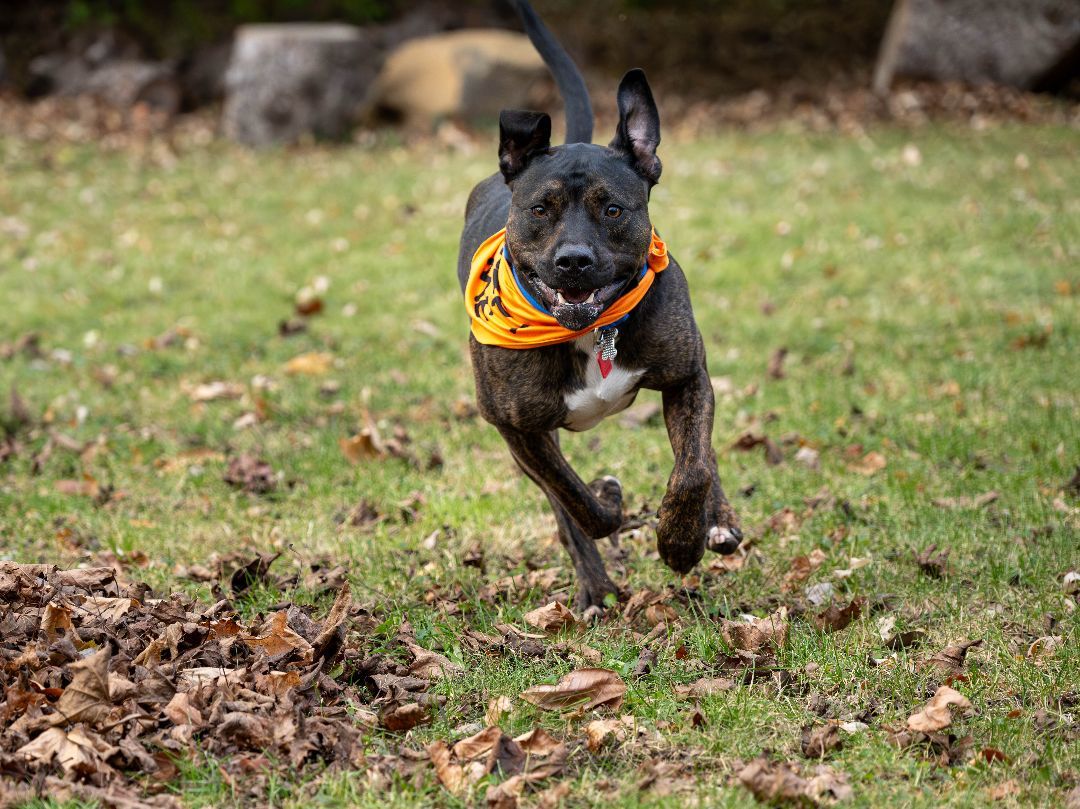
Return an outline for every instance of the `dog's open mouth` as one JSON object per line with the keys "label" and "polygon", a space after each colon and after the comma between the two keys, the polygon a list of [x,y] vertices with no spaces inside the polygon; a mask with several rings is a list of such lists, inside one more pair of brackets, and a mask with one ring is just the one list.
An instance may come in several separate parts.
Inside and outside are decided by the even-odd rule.
{"label": "dog's open mouth", "polygon": [[532,275],[531,279],[541,294],[545,305],[559,324],[568,329],[576,331],[587,328],[597,320],[624,282],[615,282],[602,287],[581,289],[548,287],[537,275]]}

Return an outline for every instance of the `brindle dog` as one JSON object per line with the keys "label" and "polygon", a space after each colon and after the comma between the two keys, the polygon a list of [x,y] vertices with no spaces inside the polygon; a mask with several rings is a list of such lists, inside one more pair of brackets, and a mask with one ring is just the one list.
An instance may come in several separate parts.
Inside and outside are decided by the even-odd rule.
{"label": "brindle dog", "polygon": [[[702,558],[705,548],[731,554],[742,540],[738,520],[722,491],[711,437],[715,407],[702,338],[694,320],[685,276],[673,258],[628,318],[618,324],[617,356],[612,371],[602,378],[597,368],[594,335],[549,347],[516,349],[485,345],[469,337],[480,414],[500,431],[518,465],[547,495],[556,516],[560,540],[571,556],[578,580],[577,609],[594,616],[600,612],[607,596],[618,592],[605,570],[594,540],[616,533],[623,519],[621,484],[610,475],[586,485],[561,454],[557,429],[588,429],[603,418],[628,406],[641,388],[661,391],[665,421],[674,455],[674,467],[658,514],[658,552],[669,567],[684,574]],[[507,248],[519,279],[561,325],[574,331],[590,327],[607,307],[636,281],[647,256],[652,230],[648,207],[650,192],[660,176],[658,112],[644,73],[635,69],[625,74],[618,91],[619,124],[609,147],[591,145],[593,117],[587,89],[575,65],[525,0],[515,2],[527,33],[551,70],[566,106],[567,145],[552,147],[550,116],[538,112],[504,111],[500,117],[499,172],[476,185],[468,201],[458,263],[458,278],[464,291],[474,252],[487,237],[506,226]]]}

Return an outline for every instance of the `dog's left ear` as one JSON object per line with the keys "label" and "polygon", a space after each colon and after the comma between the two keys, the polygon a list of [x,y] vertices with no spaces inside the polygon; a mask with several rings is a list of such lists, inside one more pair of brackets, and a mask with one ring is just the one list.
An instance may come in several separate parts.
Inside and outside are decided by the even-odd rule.
{"label": "dog's left ear", "polygon": [[502,110],[499,121],[500,128],[499,165],[502,173],[507,183],[511,182],[526,166],[531,157],[540,152],[545,151],[550,147],[551,127],[551,118],[545,113],[515,110]]}
{"label": "dog's left ear", "polygon": [[659,114],[644,72],[640,69],[633,69],[625,74],[618,89],[617,100],[620,117],[615,136],[610,144],[611,148],[626,153],[635,169],[651,186],[658,182],[661,172],[661,162],[655,153],[660,142]]}

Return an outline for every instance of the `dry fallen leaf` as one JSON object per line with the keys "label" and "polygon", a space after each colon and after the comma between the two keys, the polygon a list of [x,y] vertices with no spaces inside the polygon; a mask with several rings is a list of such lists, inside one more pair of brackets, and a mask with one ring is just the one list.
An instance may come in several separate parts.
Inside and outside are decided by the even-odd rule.
{"label": "dry fallen leaf", "polygon": [[418,703],[412,702],[386,709],[380,717],[381,724],[386,728],[392,731],[401,731],[408,730],[420,724],[429,722],[431,718],[426,709]]}
{"label": "dry fallen leaf", "polygon": [[785,575],[780,589],[784,592],[790,592],[794,590],[824,563],[828,555],[819,548],[815,548],[807,555],[800,555],[791,560],[789,571]]}
{"label": "dry fallen leaf", "polygon": [[315,659],[326,657],[330,649],[337,646],[335,639],[343,638],[342,625],[347,617],[352,604],[350,584],[346,580],[341,587],[318,635],[312,643],[313,651]]}
{"label": "dry fallen leaf", "polygon": [[936,543],[931,545],[915,555],[915,560],[921,571],[933,578],[940,578],[947,572],[947,564],[950,551],[947,549],[935,554],[937,547]]}
{"label": "dry fallen leaf", "polygon": [[729,690],[735,687],[735,681],[729,678],[706,677],[685,685],[681,684],[674,687],[675,694],[681,698],[691,698],[698,699]]}
{"label": "dry fallen leaf", "polygon": [[120,598],[96,596],[91,596],[82,600],[80,604],[73,607],[73,611],[81,616],[82,621],[93,620],[107,624],[111,624],[116,622],[133,609],[139,606],[139,602],[135,599],[129,598]]}
{"label": "dry fallen leaf", "polygon": [[485,799],[488,809],[518,809],[518,799],[526,783],[524,776],[515,775],[500,783],[490,785],[485,794]]}
{"label": "dry fallen leaf", "polygon": [[939,731],[949,726],[952,721],[950,706],[954,706],[963,711],[973,710],[969,700],[962,694],[948,686],[939,687],[933,696],[924,707],[909,717],[906,725],[912,730],[927,733]]}
{"label": "dry fallen leaf", "polygon": [[1066,796],[1064,805],[1064,809],[1080,809],[1080,786],[1075,786]]}
{"label": "dry fallen leaf", "polygon": [[350,463],[357,464],[362,461],[384,457],[385,454],[381,446],[376,445],[374,437],[369,431],[363,431],[350,437],[339,438],[339,446],[344,456]]}
{"label": "dry fallen leaf", "polygon": [[807,725],[802,728],[800,744],[802,754],[808,758],[823,758],[834,750],[839,750],[843,745],[837,725],[833,724],[817,725]]}
{"label": "dry fallen leaf", "polygon": [[720,628],[721,635],[727,643],[735,649],[755,653],[763,651],[766,647],[781,648],[786,644],[788,629],[787,616],[788,612],[786,606],[762,619],[754,618],[750,621],[738,621],[722,620]]}
{"label": "dry fallen leaf", "polygon": [[595,668],[586,668],[573,671],[565,675],[554,685],[540,685],[531,687],[521,694],[522,698],[543,710],[560,710],[568,708],[576,708],[582,711],[586,711],[603,706],[615,710],[620,706],[627,689],[626,685],[615,671]]}
{"label": "dry fallen leaf", "polygon": [[560,742],[549,734],[542,728],[537,727],[526,733],[514,738],[514,739],[525,752],[533,756],[547,756],[557,751],[562,746],[562,742]]}
{"label": "dry fallen leaf", "polygon": [[54,643],[61,638],[66,637],[77,638],[71,618],[72,608],[49,602],[46,606],[42,616],[40,628],[50,643]]}
{"label": "dry fallen leaf", "polygon": [[784,365],[788,352],[787,347],[779,347],[772,353],[768,362],[767,371],[767,375],[769,379],[779,380],[785,378]]}
{"label": "dry fallen leaf", "polygon": [[276,488],[276,477],[271,466],[265,461],[252,455],[242,454],[231,459],[223,478],[227,484],[254,494],[267,494]]}
{"label": "dry fallen leaf", "polygon": [[737,774],[739,782],[753,793],[759,801],[777,806],[808,807],[817,806],[820,799],[827,797],[833,800],[844,800],[852,794],[844,776],[823,765],[812,779],[807,779],[800,775],[796,765],[774,762],[760,756],[749,763]]}
{"label": "dry fallen leaf", "polygon": [[[622,719],[599,719],[587,723],[584,729],[588,748],[591,752],[597,752],[609,736],[618,741],[624,741],[632,729],[631,725]],[[628,717],[632,723],[634,717]]]}
{"label": "dry fallen leaf", "polygon": [[192,692],[177,692],[165,706],[163,710],[166,717],[176,725],[190,724],[197,727],[203,725],[205,721],[200,710],[191,704]]}
{"label": "dry fallen leaf", "polygon": [[444,787],[453,794],[459,796],[464,792],[467,782],[464,768],[453,760],[451,750],[444,741],[439,740],[427,746],[428,755],[435,768],[437,778]]}
{"label": "dry fallen leaf", "polygon": [[886,467],[887,463],[887,459],[882,453],[875,451],[870,451],[864,455],[861,459],[848,465],[849,469],[865,476],[872,476]]}
{"label": "dry fallen leaf", "polygon": [[50,727],[31,741],[19,748],[17,754],[49,766],[54,761],[61,766],[65,773],[86,776],[110,772],[111,768],[104,761],[118,749],[109,745],[98,737],[94,737],[80,725],[66,731],[58,727]]}
{"label": "dry fallen leaf", "polygon": [[300,660],[304,662],[309,662],[313,659],[314,651],[310,643],[287,625],[287,610],[280,610],[271,617],[260,630],[261,634],[242,638],[247,646],[262,648],[271,657],[292,651],[297,652]]}
{"label": "dry fallen leaf", "polygon": [[186,393],[194,402],[207,402],[228,399],[238,399],[245,393],[245,387],[241,384],[218,380],[191,386],[185,386]]}
{"label": "dry fallen leaf", "polygon": [[562,630],[575,627],[578,622],[573,612],[563,604],[557,601],[553,601],[546,605],[526,613],[523,617],[524,621],[531,626],[535,627],[548,634],[553,634]]}
{"label": "dry fallen leaf", "polygon": [[996,501],[1000,496],[1000,492],[995,490],[986,492],[975,496],[966,496],[934,498],[931,503],[940,508],[951,509],[973,509],[985,506]]}
{"label": "dry fallen leaf", "polygon": [[828,633],[841,631],[861,615],[867,598],[860,596],[855,598],[846,606],[831,605],[823,612],[812,616],[812,620],[815,626],[820,630]]}
{"label": "dry fallen leaf", "polygon": [[106,645],[103,649],[90,656],[73,663],[69,667],[72,677],[70,684],[65,688],[56,705],[57,714],[53,718],[53,724],[74,723],[83,722],[93,726],[103,722],[113,710],[110,695],[108,668],[111,657],[111,647]]}
{"label": "dry fallen leaf", "polygon": [[950,645],[924,662],[923,667],[931,667],[937,670],[939,676],[954,676],[962,672],[968,650],[983,644],[982,638],[971,641],[963,641],[957,644]]}
{"label": "dry fallen leaf", "polygon": [[714,556],[708,564],[706,569],[712,573],[719,574],[723,574],[736,572],[742,569],[746,562],[747,557],[744,551],[725,556]]}
{"label": "dry fallen leaf", "polygon": [[1038,638],[1030,644],[1025,655],[1027,659],[1037,661],[1046,658],[1052,657],[1059,647],[1063,644],[1064,640],[1063,636],[1059,635],[1051,635]]}
{"label": "dry fallen leaf", "polygon": [[424,649],[411,640],[406,640],[406,644],[414,657],[414,661],[409,670],[410,674],[428,680],[436,680],[462,673],[463,669],[441,654]]}
{"label": "dry fallen leaf", "polygon": [[502,721],[513,710],[513,701],[507,696],[503,695],[491,699],[487,707],[485,714],[485,721],[488,726],[496,725],[500,725]]}
{"label": "dry fallen leaf", "polygon": [[461,761],[465,761],[485,756],[492,750],[504,734],[499,726],[494,725],[486,728],[471,736],[461,740],[453,745],[452,750],[455,756]]}
{"label": "dry fallen leaf", "polygon": [[674,608],[667,604],[661,603],[648,605],[644,611],[645,621],[649,626],[654,627],[663,624],[668,626],[672,626],[678,623],[678,615]]}
{"label": "dry fallen leaf", "polygon": [[803,446],[795,454],[795,461],[805,466],[812,471],[820,471],[821,465],[819,451],[808,446]]}
{"label": "dry fallen leaf", "polygon": [[986,788],[987,796],[990,800],[997,801],[1003,800],[1009,797],[1020,794],[1021,789],[1015,780],[1011,779]]}
{"label": "dry fallen leaf", "polygon": [[978,752],[978,756],[982,758],[987,764],[992,764],[996,762],[1007,762],[1008,758],[1003,751],[996,748],[987,747],[982,749]]}
{"label": "dry fallen leaf", "polygon": [[291,375],[306,375],[313,376],[324,375],[331,370],[334,358],[331,354],[324,352],[309,352],[295,356],[286,363],[284,367],[285,373]]}

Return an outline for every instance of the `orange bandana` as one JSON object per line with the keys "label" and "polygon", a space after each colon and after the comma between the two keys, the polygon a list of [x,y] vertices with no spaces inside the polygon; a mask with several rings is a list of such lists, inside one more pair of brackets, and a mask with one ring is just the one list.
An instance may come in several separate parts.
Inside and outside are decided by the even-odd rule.
{"label": "orange bandana", "polygon": [[521,286],[507,257],[504,228],[482,243],[472,258],[470,275],[465,290],[465,304],[471,318],[471,332],[479,343],[513,349],[527,349],[568,342],[622,319],[639,303],[651,286],[656,274],[664,270],[669,262],[665,243],[653,232],[646,264],[635,286],[612,303],[591,326],[579,331],[572,331],[561,326],[550,313]]}

